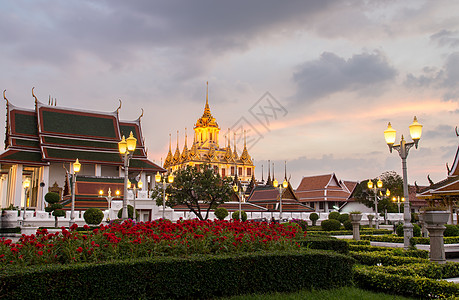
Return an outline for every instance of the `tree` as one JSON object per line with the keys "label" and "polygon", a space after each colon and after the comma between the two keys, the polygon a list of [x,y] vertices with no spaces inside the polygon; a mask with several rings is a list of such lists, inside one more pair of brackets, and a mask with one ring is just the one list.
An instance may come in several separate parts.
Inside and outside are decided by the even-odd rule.
{"label": "tree", "polygon": [[214,214],[219,220],[224,220],[229,214],[228,210],[225,208],[223,207],[219,207],[215,209]]}
{"label": "tree", "polygon": [[247,213],[244,211],[234,211],[232,214],[232,218],[235,220],[239,220],[239,216],[241,216],[241,219],[244,223],[247,219]]}
{"label": "tree", "polygon": [[[387,171],[383,173],[377,178],[371,180],[375,183],[379,178],[383,183],[383,188],[390,190],[390,197],[379,197],[382,199],[378,203],[378,212],[384,212],[387,208],[387,212],[397,212],[399,207],[391,201],[392,197],[397,196],[403,197],[403,178],[394,171]],[[369,207],[374,209],[374,194],[373,190],[368,189],[367,185],[369,178],[360,182],[356,187],[352,196],[358,201]]]}
{"label": "tree", "polygon": [[58,217],[60,217],[65,216],[65,212],[63,209],[62,211],[63,205],[59,203],[60,198],[59,194],[52,192],[48,192],[45,196],[45,201],[49,204],[45,209],[46,212],[52,212],[52,214],[55,218],[55,227],[58,227]]}
{"label": "tree", "polygon": [[104,217],[104,213],[98,208],[90,208],[86,210],[83,216],[86,223],[90,225],[96,225],[100,224]]}
{"label": "tree", "polygon": [[[232,178],[222,178],[214,168],[208,165],[202,165],[199,169],[195,166],[188,166],[178,170],[173,174],[175,175],[174,182],[167,187],[166,192],[167,196],[166,205],[170,207],[178,205],[186,205],[190,211],[194,213],[200,220],[204,220],[208,219],[210,210],[214,209],[219,205],[230,200],[230,196],[233,191],[230,183]],[[163,201],[162,186],[158,184],[153,190],[152,197],[155,199],[158,206],[162,206]]]}

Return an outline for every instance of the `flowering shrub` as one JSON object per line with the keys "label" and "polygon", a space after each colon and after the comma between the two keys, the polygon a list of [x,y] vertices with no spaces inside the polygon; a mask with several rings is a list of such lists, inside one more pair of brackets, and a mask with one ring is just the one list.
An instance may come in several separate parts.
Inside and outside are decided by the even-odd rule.
{"label": "flowering shrub", "polygon": [[0,265],[15,264],[27,265],[57,263],[88,262],[98,262],[130,258],[162,256],[184,256],[193,254],[249,252],[267,250],[285,250],[300,247],[297,243],[292,240],[298,233],[298,228],[294,226],[282,226],[278,224],[256,223],[257,222],[180,220],[176,222],[161,219],[156,221],[136,223],[129,220],[121,224],[114,223],[108,226],[101,225],[99,229],[90,230],[89,226],[85,225],[86,233],[75,230],[78,226],[74,225],[68,230],[63,227],[56,233],[49,233],[47,229],[37,230],[36,235],[23,235],[17,244],[8,239],[0,239]]}

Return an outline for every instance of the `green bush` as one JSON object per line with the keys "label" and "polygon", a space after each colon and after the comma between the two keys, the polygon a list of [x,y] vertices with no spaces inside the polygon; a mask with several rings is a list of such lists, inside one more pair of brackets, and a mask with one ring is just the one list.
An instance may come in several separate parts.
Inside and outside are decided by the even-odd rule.
{"label": "green bush", "polygon": [[[417,224],[413,224],[413,233],[414,237],[420,237],[421,235],[421,229]],[[399,237],[403,237],[404,236],[403,225],[404,224],[399,224],[396,228],[396,233]]]}
{"label": "green bush", "polygon": [[331,250],[344,254],[349,254],[349,243],[343,240],[332,237],[309,236],[295,241],[303,247],[306,247],[310,249]]}
{"label": "green bush", "polygon": [[216,208],[214,213],[216,217],[220,220],[224,220],[229,214],[227,209],[223,207],[219,207],[217,208]]}
{"label": "green bush", "polygon": [[446,228],[443,234],[445,238],[446,237],[452,237],[459,236],[459,227],[456,225],[445,224],[444,226],[446,227]]}
{"label": "green bush", "polygon": [[45,201],[51,204],[59,202],[60,198],[58,193],[53,192],[49,192],[45,194]]}
{"label": "green bush", "polygon": [[415,257],[427,259],[429,256],[429,252],[425,250],[417,250],[419,249],[411,250],[404,250],[401,248],[388,247],[380,246],[362,245],[354,244],[350,244],[349,246],[349,250],[351,251],[364,252],[388,252],[390,251],[392,255],[396,256]]}
{"label": "green bush", "polygon": [[[351,235],[353,234],[352,230],[348,230],[330,231],[323,231],[321,227],[318,227],[319,231],[318,229],[309,227],[308,230],[308,234],[313,235]],[[391,230],[383,229],[361,228],[361,234],[363,235],[374,234],[378,235],[387,234],[385,235],[392,233],[392,231]]]}
{"label": "green bush", "polygon": [[332,219],[339,220],[340,214],[339,212],[333,211],[334,212],[330,212],[328,216],[328,219]]}
{"label": "green bush", "polygon": [[346,230],[353,230],[353,226],[351,221],[349,220],[345,220],[347,221],[344,221],[343,225]]}
{"label": "green bush", "polygon": [[360,288],[389,294],[400,295],[419,298],[451,298],[459,296],[459,284],[428,278],[415,276],[403,276],[395,274],[388,274],[378,270],[377,268],[370,268],[363,266],[357,266],[354,270],[354,283]]}
{"label": "green bush", "polygon": [[344,222],[345,222],[349,220],[350,220],[349,215],[350,214],[340,214],[338,218],[338,219],[344,226]]}
{"label": "green bush", "polygon": [[338,220],[334,219],[329,219],[321,222],[321,226],[323,230],[328,231],[335,231],[340,229],[341,228],[341,224]]}
{"label": "green bush", "polygon": [[[239,211],[236,211],[232,213],[232,218],[235,220],[239,220]],[[247,215],[245,211],[241,211],[241,217],[242,221],[246,221],[247,219]]]}
{"label": "green bush", "polygon": [[[396,266],[386,266],[383,268],[378,268],[380,270],[386,273],[390,274],[394,274],[406,276],[425,277],[432,279],[439,279],[452,278],[459,277],[459,264],[450,262],[443,264],[429,262],[427,263],[418,263],[406,265]],[[368,267],[376,269],[377,267]]]}
{"label": "green bush", "polygon": [[[133,219],[134,210],[133,206],[129,205],[128,206],[128,217],[129,219]],[[118,216],[118,218],[122,218],[122,214],[123,208],[121,208],[118,212],[117,218]],[[138,220],[140,215],[138,211],[136,209],[136,219]]]}
{"label": "green bush", "polygon": [[316,226],[316,223],[319,218],[319,215],[316,213],[311,213],[309,216],[310,221],[311,219],[312,225],[312,226]]}
{"label": "green bush", "polygon": [[395,252],[388,250],[390,251],[372,252],[361,252],[351,251],[349,252],[350,256],[357,260],[360,264],[367,265],[374,265],[381,264],[385,266],[388,265],[396,266],[413,263],[423,263],[428,262],[428,259],[416,257],[408,256],[397,256]]}
{"label": "green bush", "polygon": [[48,192],[45,196],[45,201],[49,204],[45,209],[46,212],[52,212],[52,214],[55,218],[55,227],[58,227],[58,217],[62,217],[65,216],[65,212],[63,209],[62,211],[63,205],[59,203],[60,198],[59,194],[52,192]]}
{"label": "green bush", "polygon": [[[352,274],[352,268],[355,261],[349,257],[338,253],[313,250],[300,251],[286,251],[225,255],[205,255],[186,257],[159,257],[148,259],[138,259],[92,264],[44,265],[35,267],[7,268],[0,270],[2,281],[0,292],[4,299],[28,299],[32,294],[35,299],[94,299],[96,295],[98,299],[209,299],[218,297],[266,292],[290,292],[302,289],[328,289],[352,285],[352,276],[343,276],[343,274]],[[119,288],[121,284],[130,288]]]}
{"label": "green bush", "polygon": [[104,213],[98,208],[90,208],[86,210],[84,214],[84,218],[85,222],[89,225],[97,225],[101,223],[104,217]]}
{"label": "green bush", "polygon": [[3,227],[1,228],[0,229],[0,233],[21,233],[21,227],[13,227],[7,228]]}

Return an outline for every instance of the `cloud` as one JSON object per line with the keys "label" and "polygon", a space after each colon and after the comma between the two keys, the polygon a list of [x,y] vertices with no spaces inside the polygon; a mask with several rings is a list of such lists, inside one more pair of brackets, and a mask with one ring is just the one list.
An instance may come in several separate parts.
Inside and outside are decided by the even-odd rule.
{"label": "cloud", "polygon": [[380,89],[382,85],[394,79],[397,73],[396,69],[391,66],[384,55],[377,50],[372,53],[368,53],[354,54],[351,58],[347,59],[340,57],[334,53],[326,52],[322,53],[319,59],[306,62],[300,66],[293,76],[293,80],[296,84],[298,88],[296,97],[300,100],[304,100],[313,101],[326,96],[339,92],[350,91],[354,92],[359,91],[363,92],[371,88],[373,93]]}
{"label": "cloud", "polygon": [[459,46],[459,31],[452,31],[444,29],[440,31],[432,35],[431,35],[430,39],[435,42],[440,46],[448,46],[452,48],[455,47]]}
{"label": "cloud", "polygon": [[454,136],[454,127],[450,125],[446,125],[442,124],[438,125],[434,128],[423,132],[423,139],[425,138],[429,139],[442,138],[450,138],[453,134]]}
{"label": "cloud", "polygon": [[416,76],[411,73],[407,75],[405,82],[406,86],[414,89],[425,88],[432,88],[443,92],[443,98],[445,101],[450,100],[459,100],[459,52],[455,52],[448,55],[442,68],[438,70],[430,67],[425,67],[420,75]]}

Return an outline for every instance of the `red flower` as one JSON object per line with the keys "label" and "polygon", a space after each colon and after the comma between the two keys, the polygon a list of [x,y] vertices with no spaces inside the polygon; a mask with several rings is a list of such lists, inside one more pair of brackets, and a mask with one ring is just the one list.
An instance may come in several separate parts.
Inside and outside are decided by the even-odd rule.
{"label": "red flower", "polygon": [[79,247],[75,250],[80,253],[83,251],[83,248],[81,247]]}
{"label": "red flower", "polygon": [[36,253],[40,256],[43,255],[43,251],[39,251]]}

